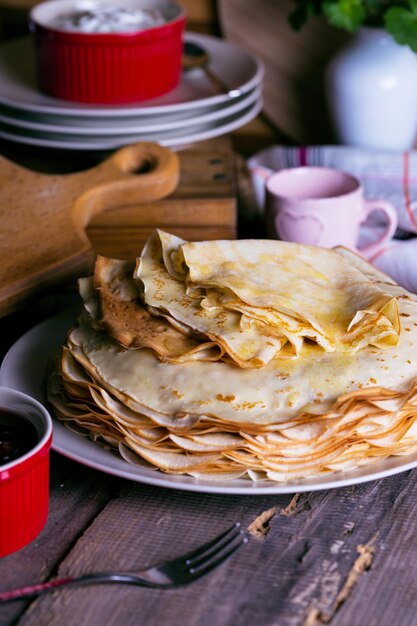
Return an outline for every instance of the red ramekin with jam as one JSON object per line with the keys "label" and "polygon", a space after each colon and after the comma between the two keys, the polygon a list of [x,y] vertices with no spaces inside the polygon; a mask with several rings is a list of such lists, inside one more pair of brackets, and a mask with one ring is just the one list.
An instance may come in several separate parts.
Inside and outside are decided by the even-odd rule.
{"label": "red ramekin with jam", "polygon": [[21,392],[0,386],[0,557],[6,556],[31,542],[42,530],[47,520],[49,497],[49,455],[52,439],[52,420],[46,409],[36,400]]}

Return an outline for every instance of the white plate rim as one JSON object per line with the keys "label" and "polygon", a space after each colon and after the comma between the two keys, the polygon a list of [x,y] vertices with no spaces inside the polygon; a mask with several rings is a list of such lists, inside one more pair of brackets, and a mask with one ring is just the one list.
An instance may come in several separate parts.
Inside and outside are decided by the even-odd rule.
{"label": "white plate rim", "polygon": [[[55,99],[45,95],[48,104],[33,103],[29,104],[15,99],[11,99],[0,92],[0,104],[19,110],[45,114],[62,115],[68,116],[107,117],[142,116],[180,112],[227,103],[234,98],[227,94],[219,94],[195,100],[173,104],[168,104],[148,106],[144,105],[135,107],[134,105],[120,106],[110,106],[88,105]],[[238,51],[252,62],[256,68],[252,77],[243,84],[233,88],[236,96],[245,94],[261,83],[265,72],[264,64],[261,60],[250,53],[237,44],[214,36],[189,32],[185,32],[185,40],[199,44],[204,47],[210,52],[210,46],[215,42]],[[0,51],[3,45],[10,45],[10,40],[0,44]],[[27,41],[29,37],[23,37],[19,41]]]}
{"label": "white plate rim", "polygon": [[134,133],[142,134],[153,132],[162,132],[189,127],[190,125],[205,124],[214,121],[220,121],[243,110],[261,98],[262,92],[262,86],[257,86],[244,97],[238,101],[231,100],[231,105],[219,109],[215,109],[202,115],[194,115],[178,120],[150,124],[146,121],[135,120],[138,126],[131,125],[119,128],[115,127],[111,128],[106,123],[101,126],[95,125],[90,127],[73,125],[58,125],[35,122],[6,115],[0,112],[0,123],[4,123],[11,127],[15,127],[18,129],[27,129],[41,132],[47,134],[51,133],[84,135],[90,137],[96,137],[105,138],[115,136],[130,136]]}
{"label": "white plate rim", "polygon": [[263,100],[258,100],[244,115],[236,116],[233,120],[223,124],[216,124],[215,127],[205,130],[203,129],[192,134],[182,133],[168,138],[164,138],[162,133],[160,138],[156,138],[148,139],[146,134],[140,135],[132,135],[116,139],[114,137],[105,141],[93,141],[80,143],[67,141],[64,142],[40,137],[30,137],[23,135],[17,135],[3,130],[0,124],[0,137],[7,140],[27,145],[33,145],[41,147],[58,149],[73,150],[111,150],[116,149],[128,144],[140,141],[152,141],[166,147],[174,147],[193,143],[222,135],[227,134],[246,124],[258,115],[262,109]]}
{"label": "white plate rim", "polygon": [[[392,457],[360,469],[334,473],[332,478],[301,479],[286,483],[253,483],[246,479],[237,479],[229,481],[219,482],[195,479],[191,477],[164,474],[157,470],[151,470],[130,464],[93,442],[68,430],[53,417],[54,424],[52,449],[71,459],[89,467],[106,473],[149,485],[193,492],[238,495],[273,495],[305,492],[340,488],[360,484],[387,477],[410,470],[417,467],[417,454],[401,457]],[[0,382],[2,386],[19,390],[35,398],[48,408],[42,388],[46,374],[47,362],[51,351],[59,347],[64,340],[68,329],[75,320],[80,305],[64,310],[34,326],[19,338],[10,348],[4,358],[0,368]]]}

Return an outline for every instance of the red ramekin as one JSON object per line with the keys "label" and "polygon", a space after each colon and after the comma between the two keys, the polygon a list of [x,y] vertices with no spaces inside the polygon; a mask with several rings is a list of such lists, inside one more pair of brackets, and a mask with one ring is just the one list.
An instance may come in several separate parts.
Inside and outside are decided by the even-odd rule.
{"label": "red ramekin", "polygon": [[[141,101],[160,96],[174,89],[180,80],[183,39],[186,17],[185,10],[179,5],[165,0],[48,0],[34,6],[30,13],[29,24],[34,40],[40,90],[56,98],[91,104],[124,104]],[[95,4],[100,5],[104,4],[129,9],[159,9],[166,17],[167,21],[163,24],[132,32],[88,33],[56,29],[49,25],[57,16],[90,7]]]}
{"label": "red ramekin", "polygon": [[49,454],[52,438],[52,421],[48,412],[39,402],[23,393],[0,386],[0,410],[9,411],[22,415],[34,425],[38,434],[38,440],[35,446],[24,455],[6,464],[0,465],[0,557],[5,556],[21,548],[33,540],[43,528],[47,520],[49,500]]}

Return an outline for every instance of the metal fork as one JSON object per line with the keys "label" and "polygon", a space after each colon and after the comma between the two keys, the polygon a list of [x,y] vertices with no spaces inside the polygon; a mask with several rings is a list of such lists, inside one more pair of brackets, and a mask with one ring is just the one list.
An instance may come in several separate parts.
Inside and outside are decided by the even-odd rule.
{"label": "metal fork", "polygon": [[240,526],[239,521],[227,530],[195,550],[163,564],[135,572],[100,572],[74,577],[59,578],[51,581],[0,593],[0,603],[30,597],[69,586],[99,583],[124,583],[153,588],[171,588],[189,583],[199,578],[221,564],[248,540]]}

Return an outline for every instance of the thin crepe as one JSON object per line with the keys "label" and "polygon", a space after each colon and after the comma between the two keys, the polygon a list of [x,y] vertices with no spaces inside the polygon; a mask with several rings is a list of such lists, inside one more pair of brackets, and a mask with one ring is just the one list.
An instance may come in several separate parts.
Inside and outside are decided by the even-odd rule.
{"label": "thin crepe", "polygon": [[93,277],[80,279],[80,293],[94,326],[104,330],[126,348],[139,348],[150,347],[163,360],[174,362],[197,359],[214,360],[221,358],[222,352],[218,345],[212,342],[204,342],[178,331],[162,317],[157,317],[150,314],[141,301],[139,289],[132,277],[133,265],[126,261],[106,258],[99,255],[96,260]]}
{"label": "thin crepe", "polygon": [[386,348],[397,344],[400,330],[397,300],[384,288],[377,285],[335,251],[284,242],[248,240],[189,243],[161,231],[156,231],[147,244],[137,264],[134,275],[143,292],[146,304],[173,324],[177,323],[217,343],[239,367],[261,367],[277,356],[298,356],[306,339],[313,341],[327,352],[340,351],[353,353],[369,345]]}

